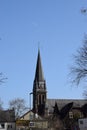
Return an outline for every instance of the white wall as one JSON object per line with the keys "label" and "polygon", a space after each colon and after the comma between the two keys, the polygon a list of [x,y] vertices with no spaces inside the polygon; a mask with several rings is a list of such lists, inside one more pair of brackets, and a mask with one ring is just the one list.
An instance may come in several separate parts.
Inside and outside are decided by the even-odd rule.
{"label": "white wall", "polygon": [[78,121],[80,130],[87,130],[87,118],[82,118],[84,119],[79,119]]}
{"label": "white wall", "polygon": [[13,123],[0,123],[0,130],[15,130],[15,123],[11,122]]}

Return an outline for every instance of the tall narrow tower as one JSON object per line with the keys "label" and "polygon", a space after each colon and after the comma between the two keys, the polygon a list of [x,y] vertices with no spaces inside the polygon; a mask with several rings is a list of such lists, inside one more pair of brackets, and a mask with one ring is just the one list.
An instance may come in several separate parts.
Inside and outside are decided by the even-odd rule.
{"label": "tall narrow tower", "polygon": [[40,54],[40,50],[38,50],[38,54],[36,68],[35,76],[33,86],[33,108],[34,112],[35,112],[41,116],[44,116],[45,112],[46,97],[46,84],[43,73],[42,67]]}

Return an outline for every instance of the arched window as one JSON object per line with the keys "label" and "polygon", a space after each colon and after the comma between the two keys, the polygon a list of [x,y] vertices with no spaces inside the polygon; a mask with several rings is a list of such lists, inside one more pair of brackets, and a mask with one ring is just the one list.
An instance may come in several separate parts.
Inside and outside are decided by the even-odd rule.
{"label": "arched window", "polygon": [[43,94],[42,97],[42,103],[44,103],[45,99]]}
{"label": "arched window", "polygon": [[41,95],[39,95],[39,104],[41,104]]}

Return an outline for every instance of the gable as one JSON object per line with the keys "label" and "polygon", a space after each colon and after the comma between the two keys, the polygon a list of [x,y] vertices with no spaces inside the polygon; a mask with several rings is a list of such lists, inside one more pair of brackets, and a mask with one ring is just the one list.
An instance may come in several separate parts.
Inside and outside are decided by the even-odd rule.
{"label": "gable", "polygon": [[31,120],[36,118],[41,119],[41,117],[37,114],[32,111],[29,111],[27,112],[19,118],[21,119],[19,120]]}
{"label": "gable", "polygon": [[20,118],[20,120],[30,120],[34,115],[35,114],[31,111],[26,112],[24,115],[23,114]]}

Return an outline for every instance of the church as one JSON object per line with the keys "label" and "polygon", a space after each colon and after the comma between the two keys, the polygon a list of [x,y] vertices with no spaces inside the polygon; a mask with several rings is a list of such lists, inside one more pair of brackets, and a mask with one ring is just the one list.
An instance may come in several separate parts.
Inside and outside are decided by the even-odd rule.
{"label": "church", "polygon": [[[47,127],[45,128],[55,128],[53,127],[59,128],[60,124],[62,124],[61,126],[68,128],[70,128],[77,125],[78,123],[78,119],[83,118],[87,118],[87,100],[75,99],[53,99],[55,98],[49,99],[47,97],[47,90],[46,81],[44,77],[42,65],[41,60],[40,50],[38,48],[38,52],[36,66],[35,74],[33,84],[32,93],[29,94],[32,94],[33,98],[32,104],[33,104],[32,108],[26,113],[20,117],[20,118],[21,121],[25,120],[30,121],[31,125],[30,127],[38,126],[38,128],[41,127],[41,128],[45,126]],[[33,124],[31,123],[33,122]],[[41,124],[42,122],[42,126]],[[32,122],[31,121],[32,119]]]}
{"label": "church", "polygon": [[[86,100],[72,99],[47,99],[47,91],[46,82],[44,77],[42,65],[41,60],[40,50],[38,50],[38,53],[36,67],[35,76],[33,84],[33,92],[32,90],[33,94],[32,92],[33,96],[33,112],[38,114],[39,115],[43,117],[49,115],[53,113],[55,104],[59,105],[58,106],[59,111],[61,111],[61,109],[62,109],[67,105],[70,103],[73,103],[72,108],[75,109],[73,110],[78,109],[80,113],[80,116],[82,116],[82,113],[81,108],[83,108],[85,104],[86,107],[86,102],[87,102]],[[85,114],[86,116],[86,113]]]}

